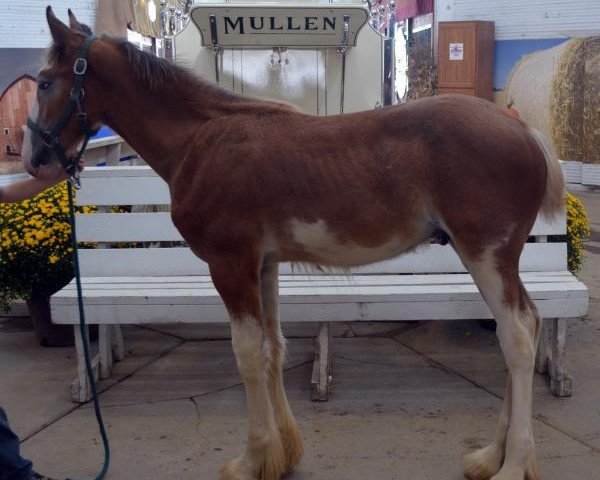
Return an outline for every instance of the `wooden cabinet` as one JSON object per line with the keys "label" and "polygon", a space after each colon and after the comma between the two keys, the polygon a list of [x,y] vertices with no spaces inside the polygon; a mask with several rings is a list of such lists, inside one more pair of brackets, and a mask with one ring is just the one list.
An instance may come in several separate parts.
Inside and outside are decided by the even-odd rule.
{"label": "wooden cabinet", "polygon": [[455,22],[440,22],[438,32],[438,93],[462,93],[491,100],[493,99],[494,30],[494,23],[485,21],[459,21]]}

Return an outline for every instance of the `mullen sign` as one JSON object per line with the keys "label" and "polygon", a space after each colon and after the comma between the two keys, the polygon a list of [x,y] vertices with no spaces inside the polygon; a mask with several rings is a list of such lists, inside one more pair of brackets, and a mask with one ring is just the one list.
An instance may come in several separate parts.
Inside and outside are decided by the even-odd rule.
{"label": "mullen sign", "polygon": [[335,32],[336,29],[337,17],[326,17],[308,16],[299,18],[291,16],[283,18],[279,18],[275,16],[266,17],[262,16],[259,17],[255,16],[246,17],[240,16],[233,18],[225,15],[223,18],[225,34],[236,33],[243,35],[247,33],[254,33],[266,30],[272,32],[299,32],[304,31],[316,34],[329,31]]}
{"label": "mullen sign", "polygon": [[[357,34],[368,18],[368,11],[359,5],[326,4],[302,7],[247,6],[243,5],[227,6],[220,5],[198,4],[191,10],[191,18],[202,34],[202,46],[218,45],[222,47],[263,46],[315,46],[332,47],[339,46],[342,38],[344,26],[344,16],[349,15],[349,28],[348,45],[355,45]],[[211,29],[211,17],[214,23]]]}

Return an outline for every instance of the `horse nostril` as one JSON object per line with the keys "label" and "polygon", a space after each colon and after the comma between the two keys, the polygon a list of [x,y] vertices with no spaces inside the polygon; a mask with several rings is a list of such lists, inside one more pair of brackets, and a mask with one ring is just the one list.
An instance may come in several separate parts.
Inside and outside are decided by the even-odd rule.
{"label": "horse nostril", "polygon": [[40,148],[36,148],[32,156],[31,164],[35,169],[41,165],[46,165],[49,160],[50,152],[47,147],[44,146]]}

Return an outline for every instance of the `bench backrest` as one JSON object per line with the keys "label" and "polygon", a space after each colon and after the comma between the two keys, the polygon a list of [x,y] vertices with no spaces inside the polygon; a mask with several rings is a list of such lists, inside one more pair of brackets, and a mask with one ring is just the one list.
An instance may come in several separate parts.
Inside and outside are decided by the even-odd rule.
{"label": "bench backrest", "polygon": [[[198,259],[186,246],[147,248],[140,245],[132,248],[110,248],[80,249],[81,267],[84,276],[170,276],[205,275],[209,273],[207,264]],[[87,168],[82,175],[82,189],[77,192],[77,205],[95,205],[100,207],[118,205],[167,205],[171,202],[167,184],[147,166],[131,167],[109,167]],[[80,242],[98,243],[102,247],[109,247],[113,244],[159,242],[183,242],[182,237],[171,222],[170,213],[157,211],[138,213],[101,213],[79,214],[77,218],[78,238]],[[353,269],[353,273],[403,274],[420,273],[464,273],[465,269],[451,246],[429,245],[387,261]],[[563,271],[567,269],[567,243],[547,243],[548,235],[566,235],[566,221],[564,213],[551,222],[538,218],[531,232],[533,241],[526,244],[520,263],[520,271]],[[280,269],[281,273],[307,273],[284,263]]]}

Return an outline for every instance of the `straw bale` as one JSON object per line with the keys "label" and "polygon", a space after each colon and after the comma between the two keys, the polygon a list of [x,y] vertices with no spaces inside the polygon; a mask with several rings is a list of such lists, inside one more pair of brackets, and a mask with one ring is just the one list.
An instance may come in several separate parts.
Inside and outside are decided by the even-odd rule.
{"label": "straw bale", "polygon": [[585,54],[584,39],[576,39],[568,42],[567,48],[565,49],[558,62],[552,80],[551,96],[550,103],[551,135],[558,155],[560,159],[582,161],[584,157],[583,144],[583,109],[585,66],[584,58]]}
{"label": "straw bale", "polygon": [[585,39],[584,50],[585,48],[585,73],[583,103],[583,142],[584,162],[589,163],[600,164],[600,37],[591,37]]}
{"label": "straw bale", "polygon": [[513,107],[519,111],[520,117],[547,136],[551,136],[551,127],[549,106],[551,98],[552,82],[556,66],[568,45],[568,41],[549,49],[537,52],[526,56],[514,66],[506,84],[506,102],[512,102]]}

